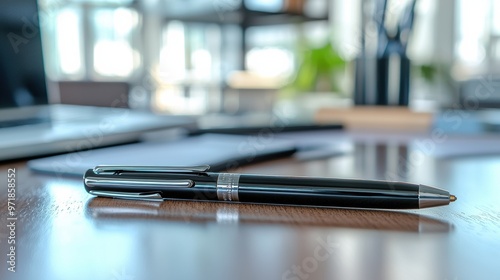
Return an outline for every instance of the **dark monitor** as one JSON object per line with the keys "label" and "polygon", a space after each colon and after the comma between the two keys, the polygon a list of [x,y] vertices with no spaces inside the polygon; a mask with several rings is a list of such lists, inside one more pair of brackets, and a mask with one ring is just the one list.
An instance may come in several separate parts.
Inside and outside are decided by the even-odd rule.
{"label": "dark monitor", "polygon": [[42,52],[42,48],[37,0],[0,0],[0,108],[18,107],[44,104],[48,104],[48,97],[46,85]]}

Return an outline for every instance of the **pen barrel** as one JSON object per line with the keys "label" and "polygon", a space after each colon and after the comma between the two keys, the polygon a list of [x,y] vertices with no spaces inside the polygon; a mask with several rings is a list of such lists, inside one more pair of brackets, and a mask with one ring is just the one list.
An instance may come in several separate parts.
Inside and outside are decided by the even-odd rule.
{"label": "pen barrel", "polygon": [[445,205],[449,204],[451,197],[447,191],[423,185],[400,182],[348,179],[280,176],[201,172],[202,173],[154,173],[124,172],[108,174],[97,174],[92,170],[88,170],[84,177],[85,189],[90,193],[98,196],[131,199],[161,200],[168,199],[200,200],[270,204],[327,207],[367,208],[388,209],[414,209]]}
{"label": "pen barrel", "polygon": [[400,182],[374,181],[364,180],[296,177],[241,175],[239,180],[238,191],[239,202],[258,203],[329,207],[372,208],[393,209],[414,209],[419,208],[419,185]]}

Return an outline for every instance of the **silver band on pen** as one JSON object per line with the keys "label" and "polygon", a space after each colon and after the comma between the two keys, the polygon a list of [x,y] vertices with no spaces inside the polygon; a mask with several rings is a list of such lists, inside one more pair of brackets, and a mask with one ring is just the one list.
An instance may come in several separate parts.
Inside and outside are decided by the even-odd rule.
{"label": "silver band on pen", "polygon": [[231,173],[220,173],[218,177],[217,184],[217,194],[218,200],[223,201],[239,201],[238,192],[240,175]]}

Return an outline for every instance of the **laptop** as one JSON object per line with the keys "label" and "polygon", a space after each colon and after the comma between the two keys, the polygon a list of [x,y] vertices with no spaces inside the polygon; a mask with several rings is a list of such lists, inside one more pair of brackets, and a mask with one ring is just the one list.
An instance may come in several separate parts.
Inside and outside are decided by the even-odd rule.
{"label": "laptop", "polygon": [[194,118],[177,116],[158,116],[148,112],[143,112],[120,108],[51,104],[44,69],[41,38],[38,17],[37,0],[1,0],[0,5],[0,161],[92,149],[97,147],[137,141],[145,132],[184,126],[192,126],[195,122]]}

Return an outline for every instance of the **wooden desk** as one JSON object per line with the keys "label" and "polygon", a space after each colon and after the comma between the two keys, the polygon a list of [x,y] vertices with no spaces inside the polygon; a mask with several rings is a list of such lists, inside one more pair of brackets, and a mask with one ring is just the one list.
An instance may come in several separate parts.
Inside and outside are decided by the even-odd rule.
{"label": "wooden desk", "polygon": [[[400,179],[443,187],[458,196],[458,201],[447,207],[410,211],[371,211],[270,206],[196,202],[166,202],[160,203],[93,198],[84,191],[81,180],[37,175],[27,170],[23,162],[0,165],[0,205],[1,209],[0,244],[0,279],[97,279],[148,279],[380,279],[500,279],[500,156],[473,157],[439,160],[424,155],[420,157],[404,145],[372,142],[354,143],[352,152],[334,157],[307,161],[284,159],[243,167],[241,172],[276,174]],[[7,168],[16,168],[15,274],[8,271],[9,237],[7,202]]]}

